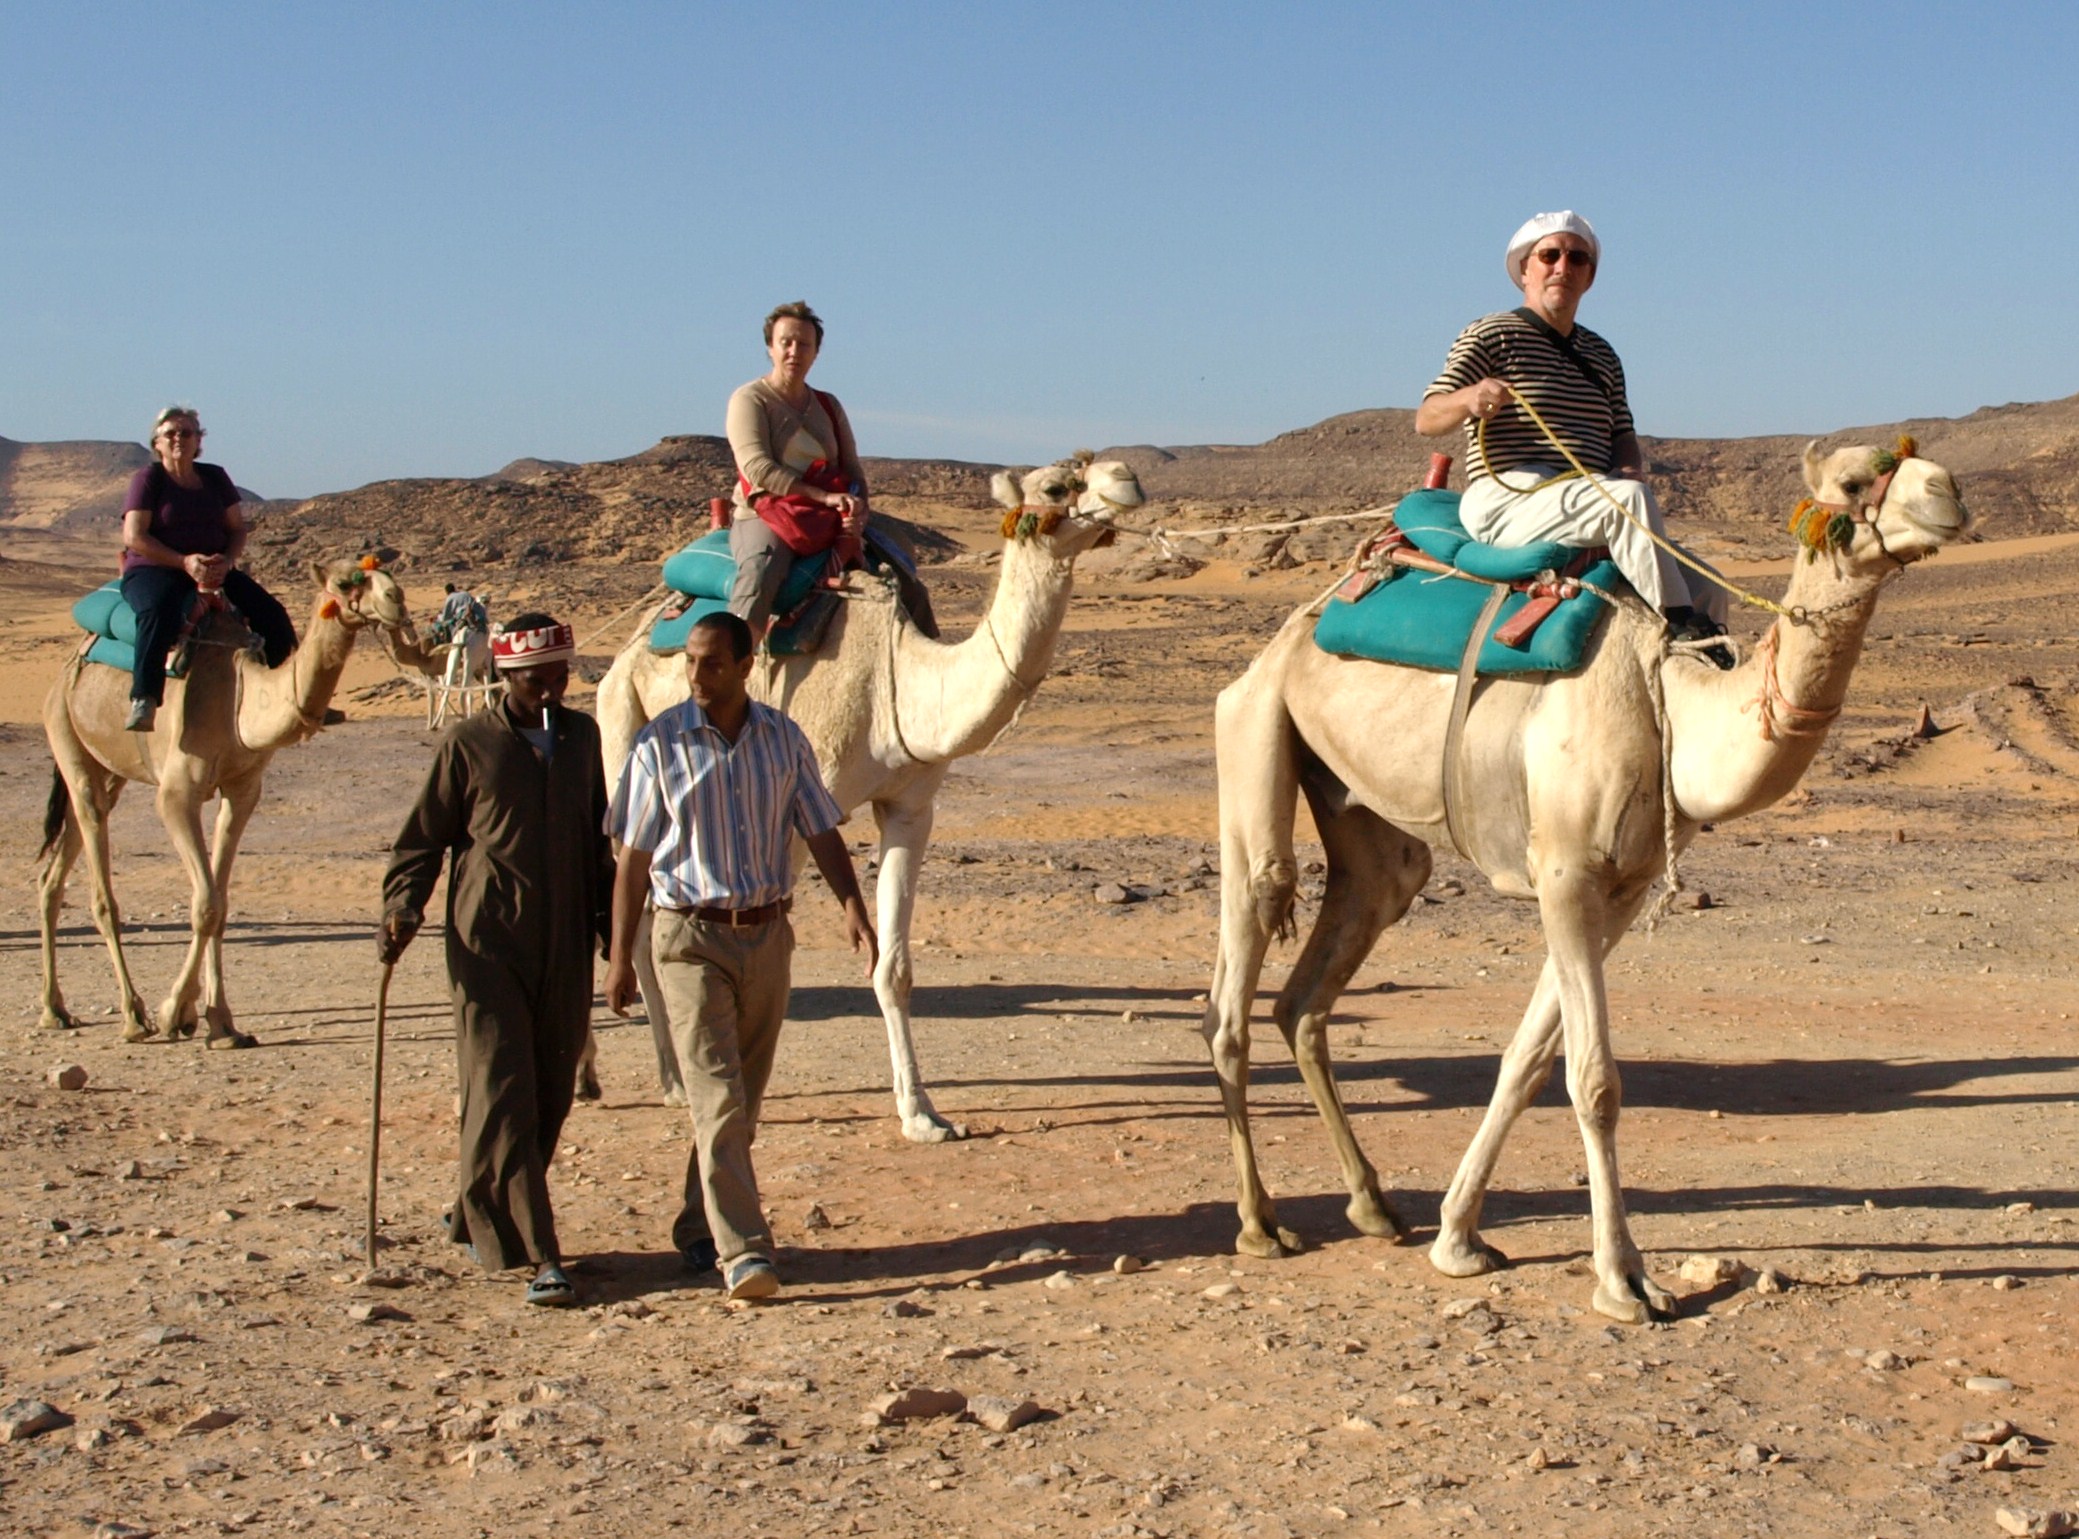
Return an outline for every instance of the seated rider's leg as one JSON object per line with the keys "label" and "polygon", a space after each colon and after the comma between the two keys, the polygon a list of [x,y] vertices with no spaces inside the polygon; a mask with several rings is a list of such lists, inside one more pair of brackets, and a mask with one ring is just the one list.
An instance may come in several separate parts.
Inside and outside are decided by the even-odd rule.
{"label": "seated rider's leg", "polygon": [[770,527],[757,517],[739,517],[730,527],[730,550],[736,569],[727,608],[747,621],[755,637],[761,635],[771,618],[774,601],[793,564],[794,554]]}
{"label": "seated rider's leg", "polygon": [[223,586],[224,595],[262,642],[268,667],[279,667],[295,649],[297,641],[294,625],[284,606],[259,583],[244,571],[235,569],[226,574]]}
{"label": "seated rider's leg", "polygon": [[156,566],[138,566],[125,572],[120,583],[123,599],[136,614],[138,628],[130,698],[162,703],[167,655],[179,637],[189,599],[196,586],[183,570]]}
{"label": "seated rider's leg", "polygon": [[1682,569],[1672,556],[1655,544],[1646,529],[1664,537],[1664,520],[1649,488],[1636,480],[1604,479],[1599,484],[1632,515],[1624,518],[1589,482],[1578,480],[1561,483],[1562,518],[1581,531],[1578,535],[1556,536],[1571,544],[1605,544],[1610,549],[1613,560],[1641,598],[1659,612],[1689,603],[1689,592]]}

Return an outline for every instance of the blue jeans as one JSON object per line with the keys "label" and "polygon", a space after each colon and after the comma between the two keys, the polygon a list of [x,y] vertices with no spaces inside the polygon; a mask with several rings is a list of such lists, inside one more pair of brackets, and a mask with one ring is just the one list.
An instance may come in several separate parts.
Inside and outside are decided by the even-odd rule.
{"label": "blue jeans", "polygon": [[[126,571],[121,578],[121,594],[138,618],[131,698],[162,703],[167,655],[179,637],[196,584],[183,570],[143,565]],[[268,667],[277,667],[292,653],[297,643],[294,625],[284,607],[253,578],[236,568],[225,575],[223,594],[262,642]]]}

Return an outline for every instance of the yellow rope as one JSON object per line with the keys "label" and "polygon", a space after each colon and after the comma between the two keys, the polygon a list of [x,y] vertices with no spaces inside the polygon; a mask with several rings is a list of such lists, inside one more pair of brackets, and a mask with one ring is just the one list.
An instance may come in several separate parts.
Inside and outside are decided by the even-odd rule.
{"label": "yellow rope", "polygon": [[[1531,404],[1513,385],[1508,385],[1511,395],[1547,439],[1566,459],[1576,474],[1583,479],[1628,522],[1647,535],[1651,541],[1681,564],[1702,575],[1748,605],[1771,612],[1796,624],[1807,623],[1803,613],[1739,587],[1693,558],[1638,519],[1604,487],[1601,479],[1589,471]],[[1483,460],[1485,418],[1481,422]]]}

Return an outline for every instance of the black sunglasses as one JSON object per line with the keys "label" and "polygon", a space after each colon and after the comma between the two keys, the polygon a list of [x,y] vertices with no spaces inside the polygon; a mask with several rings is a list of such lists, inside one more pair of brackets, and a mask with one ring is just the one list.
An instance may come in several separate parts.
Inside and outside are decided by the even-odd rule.
{"label": "black sunglasses", "polygon": [[1533,252],[1533,256],[1542,264],[1548,267],[1570,266],[1584,268],[1593,267],[1594,257],[1584,250],[1561,248],[1542,248]]}

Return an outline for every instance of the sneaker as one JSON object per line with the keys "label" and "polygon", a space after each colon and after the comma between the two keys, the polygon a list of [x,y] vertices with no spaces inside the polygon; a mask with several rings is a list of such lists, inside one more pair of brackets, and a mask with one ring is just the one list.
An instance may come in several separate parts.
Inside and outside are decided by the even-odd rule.
{"label": "sneaker", "polygon": [[780,1280],[770,1260],[755,1254],[746,1254],[730,1264],[726,1279],[726,1295],[733,1300],[757,1300],[771,1297],[779,1290]]}
{"label": "sneaker", "polygon": [[697,1276],[716,1269],[719,1253],[715,1242],[712,1238],[703,1237],[680,1247],[679,1253],[685,1268]]}
{"label": "sneaker", "polygon": [[149,732],[154,730],[157,706],[155,702],[141,698],[131,698],[124,730],[134,732]]}

